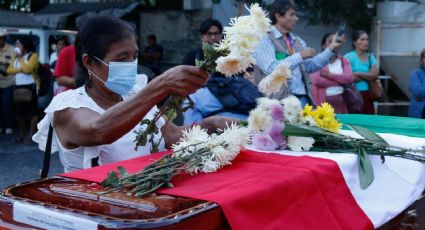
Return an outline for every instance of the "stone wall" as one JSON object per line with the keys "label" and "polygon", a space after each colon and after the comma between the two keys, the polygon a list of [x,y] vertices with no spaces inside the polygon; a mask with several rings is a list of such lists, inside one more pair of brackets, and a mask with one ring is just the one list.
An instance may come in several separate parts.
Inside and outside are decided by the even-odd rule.
{"label": "stone wall", "polygon": [[151,34],[155,34],[157,37],[157,43],[164,48],[164,66],[168,67],[180,64],[186,54],[190,49],[201,46],[199,33],[198,31],[200,23],[204,20],[212,17],[212,10],[197,10],[193,11],[154,11],[141,13],[140,18],[140,37],[142,41],[141,50],[147,45],[146,37]]}

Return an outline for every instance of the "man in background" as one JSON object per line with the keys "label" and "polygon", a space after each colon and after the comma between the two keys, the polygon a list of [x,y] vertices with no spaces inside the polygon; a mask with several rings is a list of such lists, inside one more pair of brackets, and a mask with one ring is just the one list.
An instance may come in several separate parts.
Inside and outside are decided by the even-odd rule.
{"label": "man in background", "polygon": [[152,70],[156,76],[160,75],[161,73],[161,67],[163,56],[163,48],[159,45],[157,44],[157,40],[155,35],[149,35],[147,38],[148,45],[144,50],[142,56],[142,64],[143,64]]}
{"label": "man in background", "polygon": [[[330,62],[335,53],[343,45],[343,38],[339,41],[334,37],[330,45],[323,51],[315,56],[315,50],[307,45],[300,37],[292,33],[299,19],[296,14],[296,4],[291,0],[275,0],[269,7],[269,16],[272,23],[271,31],[264,36],[253,55],[256,60],[257,64],[264,76],[269,75],[277,65],[284,61],[289,63],[291,71],[291,77],[288,82],[288,87],[283,86],[279,92],[271,95],[273,98],[282,99],[286,97],[290,94],[295,96],[301,101],[303,108],[306,103],[313,105],[311,90],[311,82],[309,74],[318,71]],[[256,82],[262,79],[255,79]]]}
{"label": "man in background", "polygon": [[73,76],[74,76],[76,66],[75,55],[75,47],[73,44],[62,49],[60,53],[59,54],[58,59],[56,63],[54,74],[53,74],[58,84],[58,88],[56,89],[54,94],[56,95],[66,90],[75,88],[76,84],[76,82]]}

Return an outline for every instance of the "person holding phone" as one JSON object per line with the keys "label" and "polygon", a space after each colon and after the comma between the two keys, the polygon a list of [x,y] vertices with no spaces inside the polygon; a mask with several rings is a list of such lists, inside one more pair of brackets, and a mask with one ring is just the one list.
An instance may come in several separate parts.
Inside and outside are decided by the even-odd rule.
{"label": "person holding phone", "polygon": [[[332,58],[330,63],[321,69],[321,70],[311,74],[312,84],[312,92],[314,103],[317,105],[327,102],[333,106],[336,113],[348,113],[348,108],[347,103],[344,99],[343,95],[345,86],[352,84],[353,80],[352,72],[350,62],[345,58],[337,54],[335,54]],[[338,36],[339,32],[335,35],[331,33],[328,33],[323,36],[321,43],[321,46],[323,50],[327,48],[331,42],[334,36]]]}
{"label": "person holding phone", "polygon": [[[273,98],[282,99],[286,97],[290,94],[296,96],[301,102],[303,106],[308,103],[312,105],[311,84],[311,80],[308,74],[318,71],[330,62],[332,58],[344,42],[344,35],[337,41],[335,36],[327,48],[317,55],[314,49],[307,46],[305,42],[300,37],[295,35],[293,31],[298,21],[298,17],[296,13],[296,6],[294,2],[290,0],[276,0],[269,6],[269,16],[272,23],[271,30],[263,37],[261,42],[257,47],[253,55],[259,68],[264,76],[270,74],[279,63],[285,61],[290,64],[291,73],[291,77],[288,82],[288,86],[283,85],[280,92],[271,95]],[[255,76],[255,81],[262,80]]]}

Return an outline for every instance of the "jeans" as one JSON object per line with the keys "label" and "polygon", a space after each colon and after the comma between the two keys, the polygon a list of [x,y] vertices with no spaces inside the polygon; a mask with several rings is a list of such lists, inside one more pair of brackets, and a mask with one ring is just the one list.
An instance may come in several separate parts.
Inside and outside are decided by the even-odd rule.
{"label": "jeans", "polygon": [[5,88],[0,88],[0,105],[1,103],[0,112],[0,117],[1,127],[4,129],[8,128],[12,128],[13,124],[12,115],[12,109],[13,97],[14,87],[13,85]]}

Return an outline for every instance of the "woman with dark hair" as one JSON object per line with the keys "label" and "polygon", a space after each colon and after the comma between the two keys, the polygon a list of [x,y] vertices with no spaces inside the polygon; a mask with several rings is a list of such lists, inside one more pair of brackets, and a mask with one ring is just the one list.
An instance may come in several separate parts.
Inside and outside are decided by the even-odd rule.
{"label": "woman with dark hair", "polygon": [[420,54],[420,63],[418,68],[412,71],[410,75],[409,88],[412,95],[411,96],[410,104],[408,114],[409,117],[413,117],[425,119],[425,48]]}
{"label": "woman with dark hair", "polygon": [[[35,45],[30,37],[21,37],[16,42],[16,49],[15,47],[16,56],[15,60],[10,64],[6,72],[11,75],[15,75],[15,82],[14,97],[17,117],[18,119],[19,137],[15,141],[27,144],[31,144],[31,137],[35,132],[38,119],[37,112],[38,112],[37,101],[37,93],[36,89],[40,87],[40,80],[36,73],[39,63],[38,55],[35,52]],[[30,118],[30,129],[28,133],[26,131],[25,119]]]}
{"label": "woman with dark hair", "polygon": [[370,98],[369,89],[369,83],[377,80],[379,76],[379,73],[377,65],[377,61],[374,55],[368,52],[369,46],[369,37],[366,31],[362,30],[354,31],[353,38],[353,46],[354,50],[346,54],[345,57],[350,61],[352,69],[354,82],[356,82],[356,86],[360,93],[363,99],[363,107],[360,113],[369,114],[374,114],[373,102]]}
{"label": "woman with dark hair", "polygon": [[[351,84],[353,80],[352,72],[350,62],[345,58],[341,56],[336,53],[331,60],[331,62],[320,70],[310,75],[312,82],[312,90],[313,100],[315,105],[320,105],[325,102],[327,102],[333,106],[336,113],[348,113],[347,104],[343,97],[344,87]],[[328,32],[322,39],[321,46],[322,50],[326,49],[332,41],[334,34]]]}
{"label": "woman with dark hair", "polygon": [[[92,159],[97,158],[99,164],[104,164],[150,154],[151,145],[149,141],[146,145],[135,149],[136,131],[146,129],[146,124],[139,124],[142,119],[152,120],[158,111],[155,105],[164,98],[173,95],[187,95],[194,92],[207,82],[208,74],[197,67],[189,66],[179,66],[170,69],[148,83],[146,75],[137,75],[137,66],[138,48],[133,28],[123,21],[117,18],[96,16],[88,19],[80,28],[75,41],[76,51],[77,71],[76,75],[85,84],[74,90],[69,90],[55,96],[51,103],[45,110],[47,116],[38,124],[39,130],[33,137],[42,150],[46,143],[49,125],[53,125],[54,129],[52,151],[59,151],[61,161],[66,172],[92,166]],[[178,141],[183,131],[189,127],[179,127],[161,117],[157,122],[160,132],[147,137],[159,144],[159,150],[163,150]],[[218,116],[200,121],[200,126],[213,132],[217,126],[224,128],[226,124],[224,118]]]}

